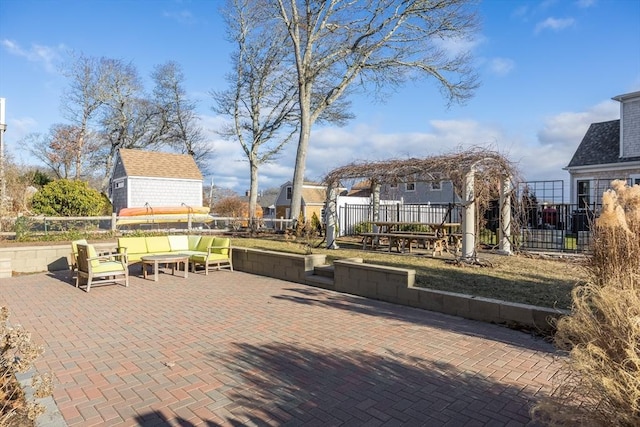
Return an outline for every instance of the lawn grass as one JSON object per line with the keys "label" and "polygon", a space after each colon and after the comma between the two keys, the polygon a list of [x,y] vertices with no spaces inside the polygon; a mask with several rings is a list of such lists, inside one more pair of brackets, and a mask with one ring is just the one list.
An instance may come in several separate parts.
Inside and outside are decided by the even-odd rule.
{"label": "lawn grass", "polygon": [[232,246],[255,248],[300,254],[311,253],[325,254],[329,263],[336,259],[359,257],[366,262],[416,270],[417,285],[428,288],[540,306],[567,309],[571,307],[571,291],[575,285],[586,282],[587,276],[583,265],[584,259],[579,257],[558,259],[551,259],[538,256],[522,255],[504,256],[489,252],[479,252],[479,258],[490,263],[491,267],[479,267],[461,266],[445,262],[456,258],[452,255],[446,254],[435,258],[425,253],[399,254],[394,252],[362,250],[358,240],[346,239],[338,241],[340,249],[330,250],[322,246],[315,248],[320,240],[300,242],[285,241],[271,237],[259,238],[233,237]]}

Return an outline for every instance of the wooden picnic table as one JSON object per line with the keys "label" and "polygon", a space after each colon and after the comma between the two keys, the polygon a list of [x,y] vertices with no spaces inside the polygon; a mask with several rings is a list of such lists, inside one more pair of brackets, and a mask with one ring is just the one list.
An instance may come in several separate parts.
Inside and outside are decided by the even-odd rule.
{"label": "wooden picnic table", "polygon": [[426,226],[435,232],[442,235],[450,234],[455,229],[460,227],[462,223],[436,223],[414,222],[410,222],[380,221],[371,222],[380,228],[380,232],[385,233],[394,233],[399,232],[401,227],[422,227]]}
{"label": "wooden picnic table", "polygon": [[420,233],[400,232],[396,233],[382,232],[372,233],[360,233],[364,251],[368,247],[373,250],[382,246],[381,241],[386,239],[388,253],[393,247],[400,253],[406,251],[412,253],[412,243],[422,244],[425,249],[431,249],[434,257],[438,252],[441,256],[444,251],[449,251],[448,239],[435,233]]}

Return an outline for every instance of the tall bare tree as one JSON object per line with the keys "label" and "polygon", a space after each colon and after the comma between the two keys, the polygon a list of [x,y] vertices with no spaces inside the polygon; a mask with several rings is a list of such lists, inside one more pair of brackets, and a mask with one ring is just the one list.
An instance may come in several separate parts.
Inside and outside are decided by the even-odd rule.
{"label": "tall bare tree", "polygon": [[359,86],[365,90],[389,89],[413,78],[434,78],[448,102],[463,102],[471,97],[478,84],[468,54],[448,54],[441,41],[458,41],[473,36],[478,27],[471,0],[269,0],[269,4],[274,6],[282,28],[286,29],[295,65],[300,111],[300,128],[293,182],[291,218],[298,218],[301,206],[301,195],[311,128],[321,115],[350,89]]}
{"label": "tall bare tree", "polygon": [[280,27],[276,26],[274,21],[266,18],[266,11],[260,1],[248,0],[228,0],[224,15],[226,21],[228,37],[235,46],[231,59],[234,71],[228,75],[229,89],[222,91],[212,91],[211,94],[216,104],[212,109],[217,113],[232,118],[232,123],[218,132],[223,138],[237,140],[241,146],[248,160],[250,173],[249,215],[253,225],[256,212],[258,192],[258,172],[260,165],[273,161],[282,149],[293,137],[297,131],[298,111],[296,92],[297,84],[291,77],[292,73],[291,64],[287,62],[287,33]]}
{"label": "tall bare tree", "polygon": [[102,85],[103,78],[101,65],[105,59],[99,59],[79,54],[62,73],[70,80],[69,86],[62,97],[62,109],[64,116],[74,126],[74,139],[66,143],[73,142],[74,146],[69,146],[75,165],[75,179],[80,179],[83,171],[82,167],[86,160],[86,156],[94,150],[87,150],[86,145],[91,143],[90,138],[96,133],[91,131],[91,124],[97,117],[98,111],[104,101],[104,95]]}
{"label": "tall bare tree", "polygon": [[153,93],[153,101],[157,109],[156,126],[155,130],[158,134],[158,138],[168,145],[184,154],[192,155],[202,172],[206,170],[212,153],[212,148],[206,141],[198,122],[199,118],[196,113],[196,103],[188,98],[184,86],[185,78],[181,68],[176,62],[170,61],[164,64],[157,66],[152,74],[152,78],[155,82]]}

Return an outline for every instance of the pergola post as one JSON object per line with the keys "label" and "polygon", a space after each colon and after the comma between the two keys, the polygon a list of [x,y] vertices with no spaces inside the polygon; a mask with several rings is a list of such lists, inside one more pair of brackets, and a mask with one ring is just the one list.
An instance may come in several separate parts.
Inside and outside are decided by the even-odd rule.
{"label": "pergola post", "polygon": [[473,166],[465,176],[463,187],[463,194],[462,207],[463,211],[462,226],[462,258],[465,259],[473,258],[475,251],[475,201],[474,178],[474,170]]}
{"label": "pergola post", "polygon": [[336,242],[337,234],[336,219],[337,221],[337,186],[335,183],[331,183],[327,191],[326,209],[325,213],[326,227],[326,249],[338,249],[339,247]]}
{"label": "pergola post", "polygon": [[[372,222],[378,222],[380,218],[379,219],[380,203],[380,193],[381,185],[376,182],[371,183],[372,207]],[[374,232],[378,232],[378,226],[374,224],[373,229]]]}
{"label": "pergola post", "polygon": [[506,255],[512,255],[511,242],[511,180],[509,176],[504,176],[501,183],[500,196],[499,245],[499,253]]}

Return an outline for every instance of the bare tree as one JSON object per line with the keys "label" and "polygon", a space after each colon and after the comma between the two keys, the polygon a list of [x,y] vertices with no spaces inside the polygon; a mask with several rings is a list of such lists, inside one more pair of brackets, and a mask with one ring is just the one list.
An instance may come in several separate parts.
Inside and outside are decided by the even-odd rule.
{"label": "bare tree", "polygon": [[447,53],[438,41],[458,41],[472,36],[477,28],[476,14],[471,8],[472,0],[351,0],[271,0],[269,4],[274,5],[282,27],[286,29],[295,63],[300,111],[300,129],[293,182],[291,218],[298,218],[301,206],[301,195],[311,128],[321,115],[352,88],[359,85],[363,90],[393,88],[409,79],[425,77],[436,79],[449,103],[462,102],[470,98],[478,84],[467,54],[453,55]]}
{"label": "bare tree", "polygon": [[86,144],[79,141],[90,139],[90,134],[78,127],[73,125],[63,124],[54,124],[51,128],[48,134],[32,133],[25,136],[21,141],[21,145],[51,170],[56,178],[71,179],[71,178],[78,179],[86,177],[80,173],[88,165],[91,155],[87,153],[97,148],[93,143]]}
{"label": "bare tree", "polygon": [[217,104],[212,109],[219,114],[232,118],[232,123],[218,131],[224,138],[238,140],[248,160],[250,173],[249,216],[253,224],[256,213],[258,190],[258,172],[260,165],[273,161],[282,149],[293,137],[297,131],[298,112],[296,95],[297,85],[291,78],[291,66],[287,62],[287,35],[283,29],[275,25],[273,20],[265,19],[265,10],[262,3],[252,0],[228,0],[225,15],[228,37],[236,46],[231,58],[234,71],[227,77],[229,89],[222,91],[212,91],[211,95]]}
{"label": "bare tree", "polygon": [[74,127],[74,146],[70,147],[75,165],[75,178],[79,180],[83,172],[82,166],[86,161],[86,156],[94,151],[86,149],[94,132],[91,131],[90,125],[96,119],[99,109],[103,103],[104,95],[101,84],[103,80],[101,64],[106,60],[87,57],[80,53],[63,74],[70,79],[70,84],[62,98],[62,109],[65,118],[71,122]]}
{"label": "bare tree", "polygon": [[158,138],[168,145],[184,154],[192,155],[202,172],[206,170],[212,153],[212,148],[205,140],[198,122],[199,118],[196,113],[196,103],[188,99],[184,87],[184,75],[180,66],[176,62],[170,61],[162,65],[157,66],[152,74],[152,78],[155,82],[155,87],[153,93],[153,100],[158,112],[155,130],[159,134]]}

